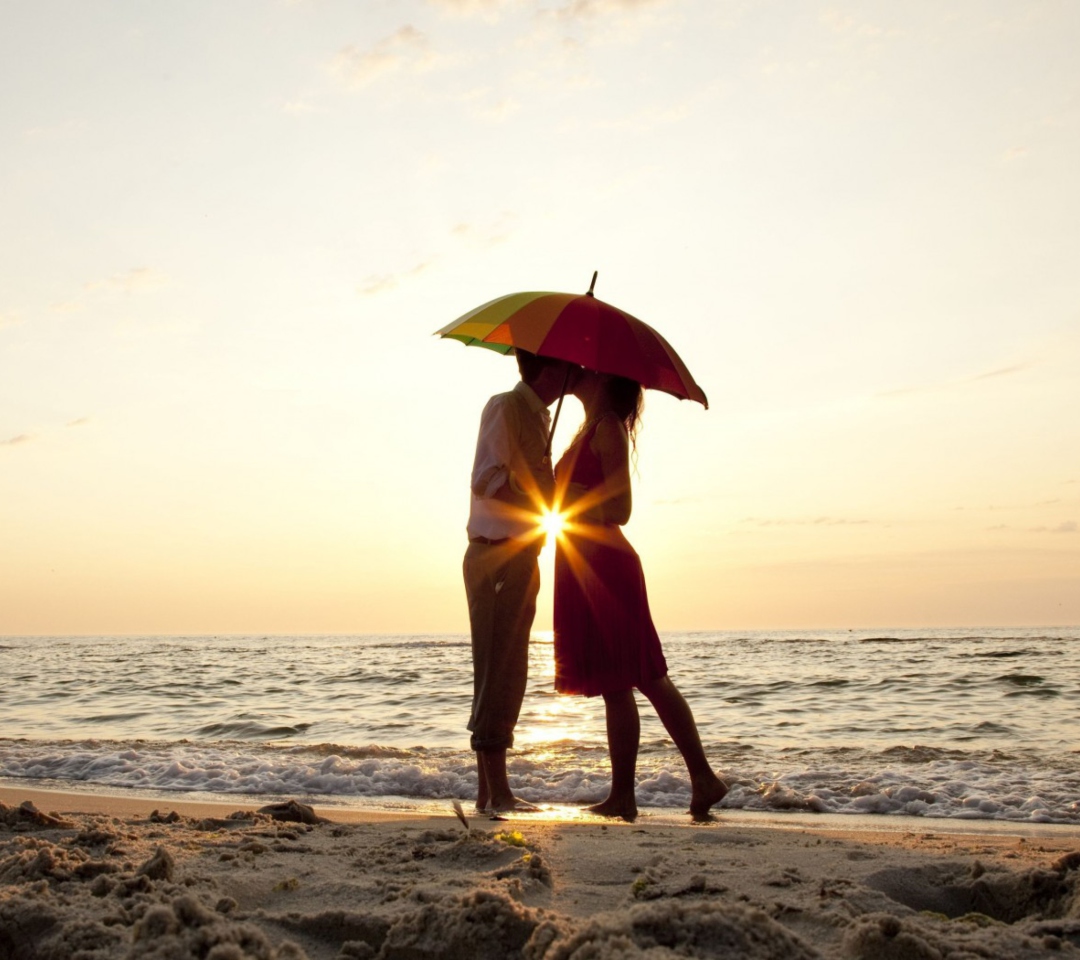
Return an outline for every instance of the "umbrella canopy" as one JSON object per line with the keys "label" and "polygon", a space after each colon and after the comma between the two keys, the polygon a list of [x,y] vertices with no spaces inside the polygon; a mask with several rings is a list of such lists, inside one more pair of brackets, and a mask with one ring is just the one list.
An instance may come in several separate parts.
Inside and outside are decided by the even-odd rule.
{"label": "umbrella canopy", "polygon": [[506,353],[517,347],[535,354],[564,360],[598,372],[623,376],[641,383],[644,387],[663,391],[682,399],[692,399],[708,407],[706,395],[696,383],[678,354],[656,330],[626,312],[595,298],[591,291],[583,295],[548,292],[523,292],[500,297],[472,310],[437,332],[439,336]]}

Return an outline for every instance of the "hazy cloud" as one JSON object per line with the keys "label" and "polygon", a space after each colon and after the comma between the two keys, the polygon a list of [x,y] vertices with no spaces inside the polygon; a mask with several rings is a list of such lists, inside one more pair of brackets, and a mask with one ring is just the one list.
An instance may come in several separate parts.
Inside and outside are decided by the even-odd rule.
{"label": "hazy cloud", "polygon": [[852,15],[834,8],[829,8],[820,15],[819,21],[836,33],[866,37],[878,37],[887,33],[884,28],[858,19]]}
{"label": "hazy cloud", "polygon": [[325,113],[328,112],[326,108],[312,104],[300,98],[294,98],[283,103],[281,108],[284,113],[297,115]]}
{"label": "hazy cloud", "polygon": [[[505,211],[497,218],[487,223],[460,222],[449,229],[450,244],[463,244],[473,249],[488,250],[506,241],[511,236],[515,215]],[[440,261],[442,254],[433,254],[409,267],[398,271],[370,275],[356,287],[357,292],[364,296],[379,294],[395,288],[404,281],[421,274]]]}
{"label": "hazy cloud", "polygon": [[502,8],[518,5],[518,0],[427,0],[428,4],[453,15],[464,16],[495,13]]}
{"label": "hazy cloud", "polygon": [[774,519],[749,517],[741,522],[761,527],[815,526],[837,526],[870,525],[871,521],[864,519],[856,519],[825,516],[810,518],[778,518]]}
{"label": "hazy cloud", "polygon": [[437,261],[438,257],[432,257],[406,269],[395,273],[370,275],[357,287],[357,292],[365,296],[381,293],[397,287],[404,280],[419,275],[428,269]]}
{"label": "hazy cloud", "polygon": [[68,422],[65,426],[68,427],[79,427],[87,424],[91,422],[90,417],[82,417]]}
{"label": "hazy cloud", "polygon": [[55,313],[76,313],[84,310],[88,299],[95,295],[114,293],[121,293],[129,296],[166,285],[169,281],[168,276],[161,271],[148,267],[137,267],[111,275],[106,278],[85,283],[80,294],[61,301],[54,302],[49,308]]}
{"label": "hazy cloud", "polygon": [[144,267],[138,267],[116,274],[103,280],[90,282],[85,285],[86,291],[117,291],[127,294],[162,286],[167,283],[167,277],[162,273],[152,268]]}
{"label": "hazy cloud", "polygon": [[680,18],[667,12],[673,5],[672,0],[564,0],[556,5],[539,9],[531,18],[531,27],[517,39],[520,48],[536,48],[543,52],[530,56],[536,84],[557,84],[561,90],[590,88],[606,81],[598,75],[598,64],[593,53],[596,47],[629,46],[642,43],[663,44]]}
{"label": "hazy cloud", "polygon": [[892,397],[957,388],[987,380],[1013,375],[1030,369],[1035,364],[1028,362],[997,368],[965,378],[920,386],[906,387],[880,393],[878,397]]}
{"label": "hazy cloud", "polygon": [[60,313],[77,313],[84,309],[84,304],[81,300],[75,299],[54,302],[50,307],[53,312]]}
{"label": "hazy cloud", "polygon": [[521,104],[516,98],[509,96],[503,96],[497,100],[493,100],[493,89],[489,86],[482,86],[470,89],[458,95],[457,99],[471,114],[479,119],[494,122],[501,122],[517,112],[521,108]]}
{"label": "hazy cloud", "polygon": [[515,218],[512,214],[504,213],[497,219],[487,224],[481,224],[462,222],[455,225],[451,231],[453,237],[468,244],[474,248],[489,249],[503,243],[511,236],[513,223]]}
{"label": "hazy cloud", "polygon": [[1075,521],[1070,520],[1061,523],[1056,526],[1052,527],[1043,526],[1031,528],[1031,532],[1040,533],[1063,534],[1068,534],[1077,533],[1080,529],[1080,525]]}
{"label": "hazy cloud", "polygon": [[476,115],[482,119],[497,122],[502,122],[517,112],[522,107],[519,101],[511,97],[505,97],[493,104],[476,108]]}
{"label": "hazy cloud", "polygon": [[691,114],[690,104],[684,102],[676,102],[663,106],[650,106],[621,118],[602,118],[599,123],[602,128],[616,130],[625,130],[638,133],[650,132],[658,127],[680,122],[688,118]]}
{"label": "hazy cloud", "polygon": [[1010,375],[1021,372],[1032,366],[1028,363],[1022,363],[996,369],[974,376],[963,382],[975,382]]}
{"label": "hazy cloud", "polygon": [[367,50],[360,50],[351,45],[342,49],[330,64],[330,71],[350,86],[356,88],[365,87],[382,76],[404,70],[418,72],[430,68],[435,60],[426,36],[412,25],[405,25]]}
{"label": "hazy cloud", "polygon": [[16,436],[0,441],[0,446],[17,446],[32,441],[33,436],[28,434],[21,434]]}
{"label": "hazy cloud", "polygon": [[43,126],[38,126],[27,129],[24,134],[27,138],[35,140],[65,140],[82,134],[89,128],[86,120],[70,120],[53,125]]}
{"label": "hazy cloud", "polygon": [[4,313],[0,312],[0,329],[17,325],[22,322],[21,318],[17,315],[13,313]]}
{"label": "hazy cloud", "polygon": [[549,11],[550,15],[560,19],[580,19],[631,12],[648,8],[666,6],[671,0],[572,0],[560,7],[556,7]]}

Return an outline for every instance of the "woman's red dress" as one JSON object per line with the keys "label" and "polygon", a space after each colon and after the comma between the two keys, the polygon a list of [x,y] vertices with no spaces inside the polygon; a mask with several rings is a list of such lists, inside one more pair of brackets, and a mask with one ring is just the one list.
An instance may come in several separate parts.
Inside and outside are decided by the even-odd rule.
{"label": "woman's red dress", "polygon": [[[618,525],[585,524],[575,520],[557,542],[554,578],[554,623],[555,687],[558,692],[590,696],[632,688],[667,674],[667,666],[649,609],[641,561]],[[595,424],[569,447],[555,468],[558,487],[571,482],[595,491],[603,486],[604,478],[599,458],[589,447],[595,428]]]}

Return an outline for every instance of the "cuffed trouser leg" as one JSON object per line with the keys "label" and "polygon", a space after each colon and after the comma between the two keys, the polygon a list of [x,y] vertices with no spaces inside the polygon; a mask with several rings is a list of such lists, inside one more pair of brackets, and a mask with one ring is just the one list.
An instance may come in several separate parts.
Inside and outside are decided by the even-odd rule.
{"label": "cuffed trouser leg", "polygon": [[472,733],[471,744],[473,750],[507,749],[513,745],[514,733],[527,683],[529,637],[534,618],[539,587],[538,548],[512,542],[496,545],[470,544],[465,556],[463,568],[470,617],[474,674],[474,696],[468,728]]}

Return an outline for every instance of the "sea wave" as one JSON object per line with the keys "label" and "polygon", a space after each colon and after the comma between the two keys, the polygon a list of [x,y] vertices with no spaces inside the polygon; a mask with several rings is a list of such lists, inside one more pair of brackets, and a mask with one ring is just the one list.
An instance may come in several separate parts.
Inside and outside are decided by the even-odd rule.
{"label": "sea wave", "polygon": [[[61,789],[65,783],[91,784],[101,788],[201,793],[228,799],[241,795],[322,797],[345,803],[375,798],[474,799],[477,785],[474,755],[468,751],[359,747],[325,744],[300,747],[274,747],[237,741],[156,743],[101,741],[42,742],[27,740],[0,740],[0,779],[46,783]],[[862,755],[837,765],[824,756],[805,757],[777,772],[775,757],[769,767],[737,761],[723,771],[731,790],[718,809],[884,815],[1067,824],[1080,824],[1080,755],[1066,756],[1064,764],[1050,770],[1042,761],[1030,765],[1009,756],[974,759],[962,752],[916,747]],[[577,805],[595,803],[607,795],[611,778],[602,756],[566,742],[560,750],[515,753],[509,765],[511,786],[518,795],[540,805]],[[636,789],[641,808],[686,809],[690,800],[690,785],[684,770],[652,745],[640,766]],[[582,753],[591,753],[596,767],[581,764]]]}

